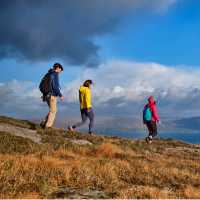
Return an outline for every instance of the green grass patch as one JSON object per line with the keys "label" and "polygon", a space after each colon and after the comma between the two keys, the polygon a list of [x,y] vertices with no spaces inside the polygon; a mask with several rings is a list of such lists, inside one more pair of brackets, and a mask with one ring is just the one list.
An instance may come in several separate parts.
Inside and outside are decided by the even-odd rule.
{"label": "green grass patch", "polygon": [[0,116],[0,123],[10,124],[11,125],[23,128],[27,128],[30,129],[35,130],[40,126],[36,124],[27,120],[20,120],[16,119],[3,116]]}
{"label": "green grass patch", "polygon": [[29,139],[17,136],[14,136],[8,133],[0,132],[0,153],[5,154],[11,154],[20,153],[25,154],[34,153],[40,150],[40,146],[37,144],[33,142]]}

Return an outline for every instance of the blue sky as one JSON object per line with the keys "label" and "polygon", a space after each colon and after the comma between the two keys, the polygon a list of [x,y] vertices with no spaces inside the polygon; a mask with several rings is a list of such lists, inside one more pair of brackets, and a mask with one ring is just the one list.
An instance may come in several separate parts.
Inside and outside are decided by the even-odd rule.
{"label": "blue sky", "polygon": [[[41,78],[55,62],[61,62],[65,69],[60,78],[63,93],[66,98],[64,104],[60,103],[62,115],[68,114],[79,117],[77,91],[84,79],[90,78],[94,79],[95,85],[93,89],[94,103],[97,113],[103,116],[111,115],[116,116],[138,116],[148,96],[153,95],[159,99],[160,112],[162,117],[169,117],[171,112],[177,109],[177,117],[188,116],[199,116],[198,103],[194,104],[200,98],[200,83],[199,79],[200,69],[199,53],[200,49],[200,2],[196,0],[154,0],[150,1],[140,0],[117,0],[117,5],[115,0],[104,1],[96,0],[92,1],[88,0],[84,3],[79,0],[59,1],[46,3],[42,0],[37,2],[31,1],[14,1],[10,2],[3,1],[0,10],[0,24],[3,30],[0,34],[0,66],[2,70],[0,77],[0,93],[3,97],[0,103],[1,115],[21,116],[25,118],[31,115],[35,118],[41,118],[47,108],[39,99],[40,94],[37,87]],[[191,103],[185,109],[185,102]],[[53,11],[56,6],[58,14]]]}
{"label": "blue sky", "polygon": [[136,17],[135,15],[126,17],[117,29],[114,34],[106,36],[103,38],[98,38],[98,42],[102,47],[101,55],[103,59],[117,58],[118,59],[132,59],[140,61],[150,61],[168,65],[182,65],[199,66],[200,64],[199,56],[200,48],[200,42],[199,38],[200,32],[200,2],[192,0],[183,0],[180,1],[166,12],[159,15],[156,13],[139,13]]}

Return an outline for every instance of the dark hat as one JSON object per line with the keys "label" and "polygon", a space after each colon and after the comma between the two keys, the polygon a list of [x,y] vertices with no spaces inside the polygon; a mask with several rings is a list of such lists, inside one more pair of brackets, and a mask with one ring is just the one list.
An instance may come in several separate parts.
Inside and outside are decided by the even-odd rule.
{"label": "dark hat", "polygon": [[89,79],[85,81],[83,85],[83,86],[87,87],[92,84],[93,84],[93,81]]}
{"label": "dark hat", "polygon": [[60,63],[56,63],[53,65],[53,69],[60,68],[62,72],[64,70],[62,65]]}

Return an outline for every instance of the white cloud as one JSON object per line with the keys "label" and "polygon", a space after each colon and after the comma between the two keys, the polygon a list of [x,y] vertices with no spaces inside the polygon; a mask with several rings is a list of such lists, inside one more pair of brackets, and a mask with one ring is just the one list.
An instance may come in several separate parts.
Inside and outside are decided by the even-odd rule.
{"label": "white cloud", "polygon": [[[65,103],[60,105],[59,104],[60,109],[59,112],[70,114],[75,108],[78,113],[78,90],[81,84],[87,79],[92,79],[95,83],[92,89],[93,100],[93,104],[96,110],[102,115],[115,114],[115,113],[127,115],[139,115],[148,95],[154,95],[158,101],[159,109],[163,115],[170,116],[173,112],[173,116],[177,115],[182,116],[197,115],[200,111],[200,69],[196,68],[190,68],[175,66],[166,66],[155,63],[141,63],[130,61],[119,61],[115,60],[101,65],[97,68],[86,68],[74,81],[67,83],[65,87],[63,87],[63,93],[65,97]],[[43,104],[40,98],[40,93],[36,84],[28,82],[13,81],[8,83],[0,83],[0,93],[1,97],[0,106],[1,114],[10,112],[17,113],[33,113],[38,116],[42,116],[41,113],[44,113],[44,108],[47,109],[47,105]]]}
{"label": "white cloud", "polygon": [[[154,95],[159,101],[160,106],[166,109],[166,113],[171,109],[178,107],[182,114],[184,112],[190,112],[195,109],[191,103],[188,107],[181,108],[182,102],[194,100],[196,98],[197,101],[200,95],[200,69],[187,69],[186,67],[172,66],[166,66],[155,63],[141,63],[129,61],[111,61],[102,65],[101,65],[96,69],[85,69],[83,73],[78,78],[65,88],[64,93],[68,102],[78,102],[78,90],[80,83],[87,79],[93,79],[95,83],[93,90],[94,105],[98,108],[102,108],[103,104],[109,106],[113,113],[115,109],[121,108],[132,105],[132,107],[143,104],[149,95]],[[197,112],[198,108],[194,111]]]}
{"label": "white cloud", "polygon": [[42,104],[41,103],[40,94],[36,87],[37,86],[33,83],[25,81],[20,82],[22,81],[13,80],[13,81],[5,83],[0,83],[0,93],[1,97],[0,106],[1,114],[7,114],[7,113],[15,115],[17,113],[21,116],[27,112],[35,113],[37,116],[37,112],[40,108]]}
{"label": "white cloud", "polygon": [[200,88],[200,70],[198,69],[187,70],[187,69],[179,67],[170,67],[162,65],[155,63],[142,63],[122,61],[112,61],[100,66],[96,69],[86,69],[80,76],[80,77],[65,88],[65,93],[69,101],[73,101],[77,100],[77,90],[80,83],[89,78],[93,79],[95,83],[94,88],[94,97],[99,103],[107,101],[113,98],[119,97],[123,97],[127,100],[138,100],[144,97],[150,93],[164,97],[171,96],[179,99],[185,97],[192,90],[196,88]]}

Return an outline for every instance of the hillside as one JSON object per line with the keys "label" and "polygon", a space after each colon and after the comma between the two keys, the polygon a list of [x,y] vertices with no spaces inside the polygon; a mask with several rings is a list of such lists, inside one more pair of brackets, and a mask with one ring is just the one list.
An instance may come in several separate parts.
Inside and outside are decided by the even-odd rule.
{"label": "hillside", "polygon": [[153,144],[149,145],[142,140],[132,140],[116,137],[109,137],[76,133],[71,133],[61,129],[43,130],[36,124],[28,121],[24,121],[0,116],[0,198],[200,198],[200,146],[188,144],[179,141],[169,140],[155,140]]}
{"label": "hillside", "polygon": [[175,121],[177,127],[180,128],[194,130],[198,130],[199,132],[200,128],[200,117],[193,117],[189,118],[181,119]]}
{"label": "hillside", "polygon": [[[114,130],[125,130],[123,131],[129,130],[133,131],[138,132],[144,131],[144,126],[141,118],[127,117],[110,117],[106,118],[96,122],[96,125],[97,129],[105,131]],[[167,132],[172,133],[170,132],[181,133],[189,132],[192,133],[197,132],[197,134],[200,130],[200,117],[187,117],[189,118],[171,119],[165,119],[167,118],[162,119],[162,123],[160,124],[159,125],[159,131],[162,132]]]}

